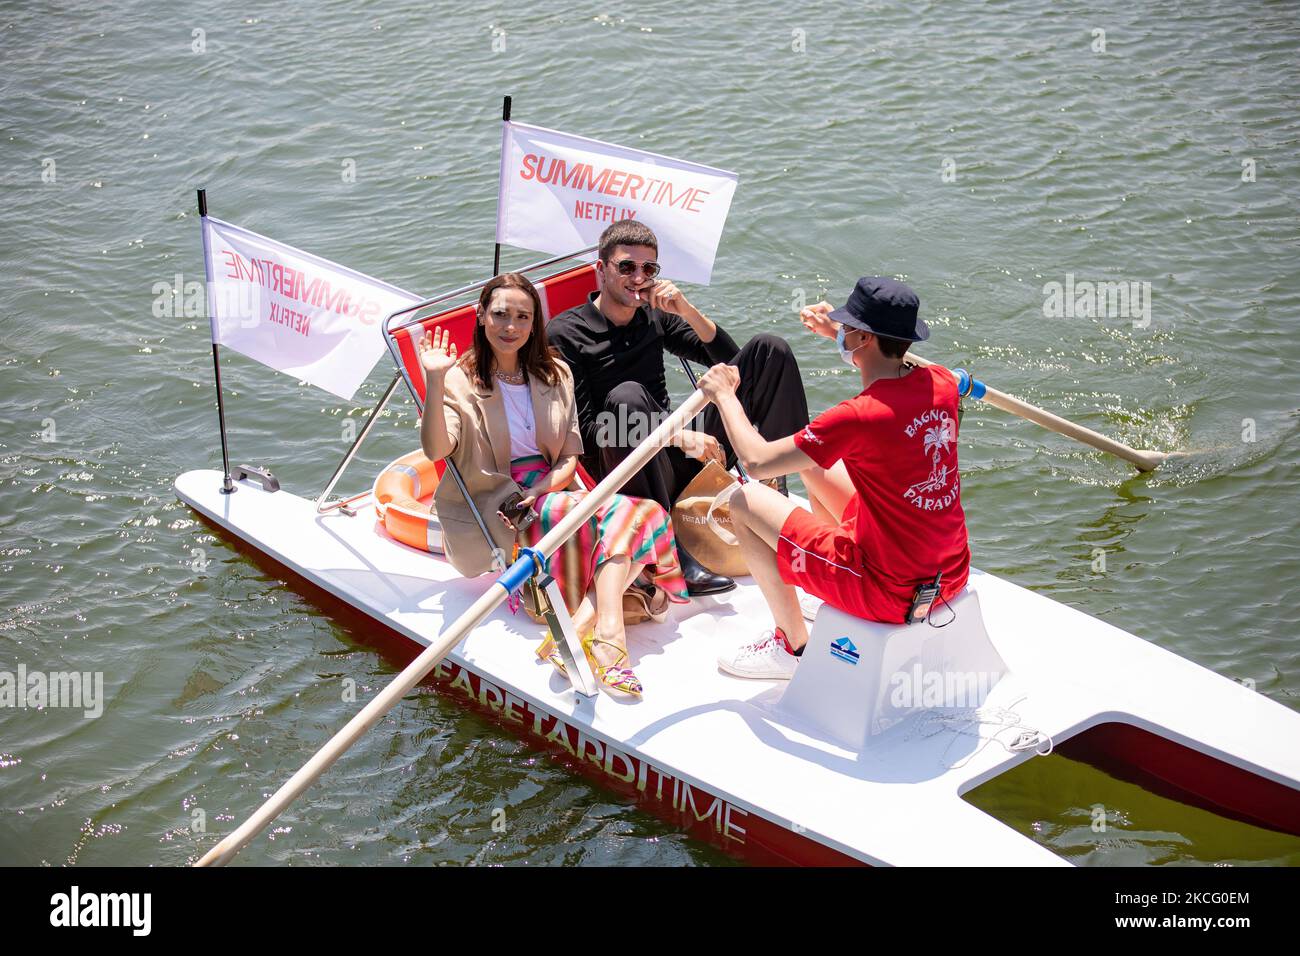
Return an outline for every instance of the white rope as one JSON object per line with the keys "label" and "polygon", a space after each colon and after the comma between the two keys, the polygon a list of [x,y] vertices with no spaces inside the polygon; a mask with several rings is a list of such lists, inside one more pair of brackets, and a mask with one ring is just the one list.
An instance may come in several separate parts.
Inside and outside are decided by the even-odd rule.
{"label": "white rope", "polygon": [[[940,764],[949,770],[963,767],[982,752],[991,743],[996,742],[1009,754],[1019,753],[1032,748],[1038,756],[1048,756],[1054,751],[1054,742],[1051,736],[1021,722],[1021,716],[1012,709],[1027,698],[1023,694],[1007,706],[982,707],[957,711],[929,710],[920,715],[914,733],[908,733],[908,739],[915,735],[928,738],[943,732],[954,734],[940,757]],[[956,763],[947,763],[947,755],[961,736],[975,737],[982,742],[974,751]],[[1007,730],[1020,732],[1011,742],[999,738]],[[988,737],[982,732],[986,725],[997,726]],[[1041,751],[1040,746],[1044,740],[1048,748]]]}

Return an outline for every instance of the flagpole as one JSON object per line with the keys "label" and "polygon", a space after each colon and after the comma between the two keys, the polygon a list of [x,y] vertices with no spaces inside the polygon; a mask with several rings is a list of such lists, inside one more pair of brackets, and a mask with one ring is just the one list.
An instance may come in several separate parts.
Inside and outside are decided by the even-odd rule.
{"label": "flagpole", "polygon": [[[511,117],[512,97],[508,95],[503,97],[502,118],[503,124],[509,121]],[[494,277],[499,274],[499,270],[501,246],[500,242],[496,242],[494,248],[494,259],[492,273]],[[501,199],[499,194],[498,203],[500,203]]]}
{"label": "flagpole", "polygon": [[[236,489],[232,481],[229,463],[228,446],[220,368],[219,348],[214,335],[212,341],[212,350],[222,453],[223,471],[223,484],[221,490],[222,494],[232,494]],[[198,211],[201,218],[201,231],[203,235],[205,268],[205,277],[207,281],[207,294],[211,295],[211,279],[206,236],[202,221],[208,215],[205,189],[201,188],[197,190]],[[213,303],[208,303],[210,322],[212,318],[211,310]]]}

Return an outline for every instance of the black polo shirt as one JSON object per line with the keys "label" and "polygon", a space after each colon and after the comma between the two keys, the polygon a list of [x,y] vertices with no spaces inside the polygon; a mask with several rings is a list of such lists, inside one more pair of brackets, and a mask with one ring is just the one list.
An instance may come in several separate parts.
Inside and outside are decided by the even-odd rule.
{"label": "black polo shirt", "polygon": [[558,315],[547,325],[547,337],[573,372],[580,429],[586,457],[596,453],[597,418],[611,389],[627,381],[641,382],[664,410],[670,409],[664,362],[664,351],[708,367],[731,360],[740,349],[719,324],[712,342],[705,344],[680,315],[644,306],[638,308],[627,326],[615,326],[593,305],[598,293],[592,292],[586,303]]}

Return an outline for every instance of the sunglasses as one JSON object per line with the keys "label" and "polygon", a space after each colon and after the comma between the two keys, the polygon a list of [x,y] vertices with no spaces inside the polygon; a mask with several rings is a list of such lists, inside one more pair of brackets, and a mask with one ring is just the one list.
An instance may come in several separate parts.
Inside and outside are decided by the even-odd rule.
{"label": "sunglasses", "polygon": [[[637,272],[638,264],[634,259],[623,259],[614,264],[619,274],[625,276],[631,276]],[[647,279],[654,279],[660,272],[660,265],[654,261],[648,261],[640,264],[640,270]]]}

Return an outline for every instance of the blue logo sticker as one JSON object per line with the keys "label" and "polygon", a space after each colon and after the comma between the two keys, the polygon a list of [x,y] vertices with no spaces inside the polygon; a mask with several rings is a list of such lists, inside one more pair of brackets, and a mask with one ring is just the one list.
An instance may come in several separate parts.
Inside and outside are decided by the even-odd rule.
{"label": "blue logo sticker", "polygon": [[859,654],[853,642],[846,636],[831,643],[830,648],[831,655],[836,658],[854,665],[858,664],[859,658]]}

